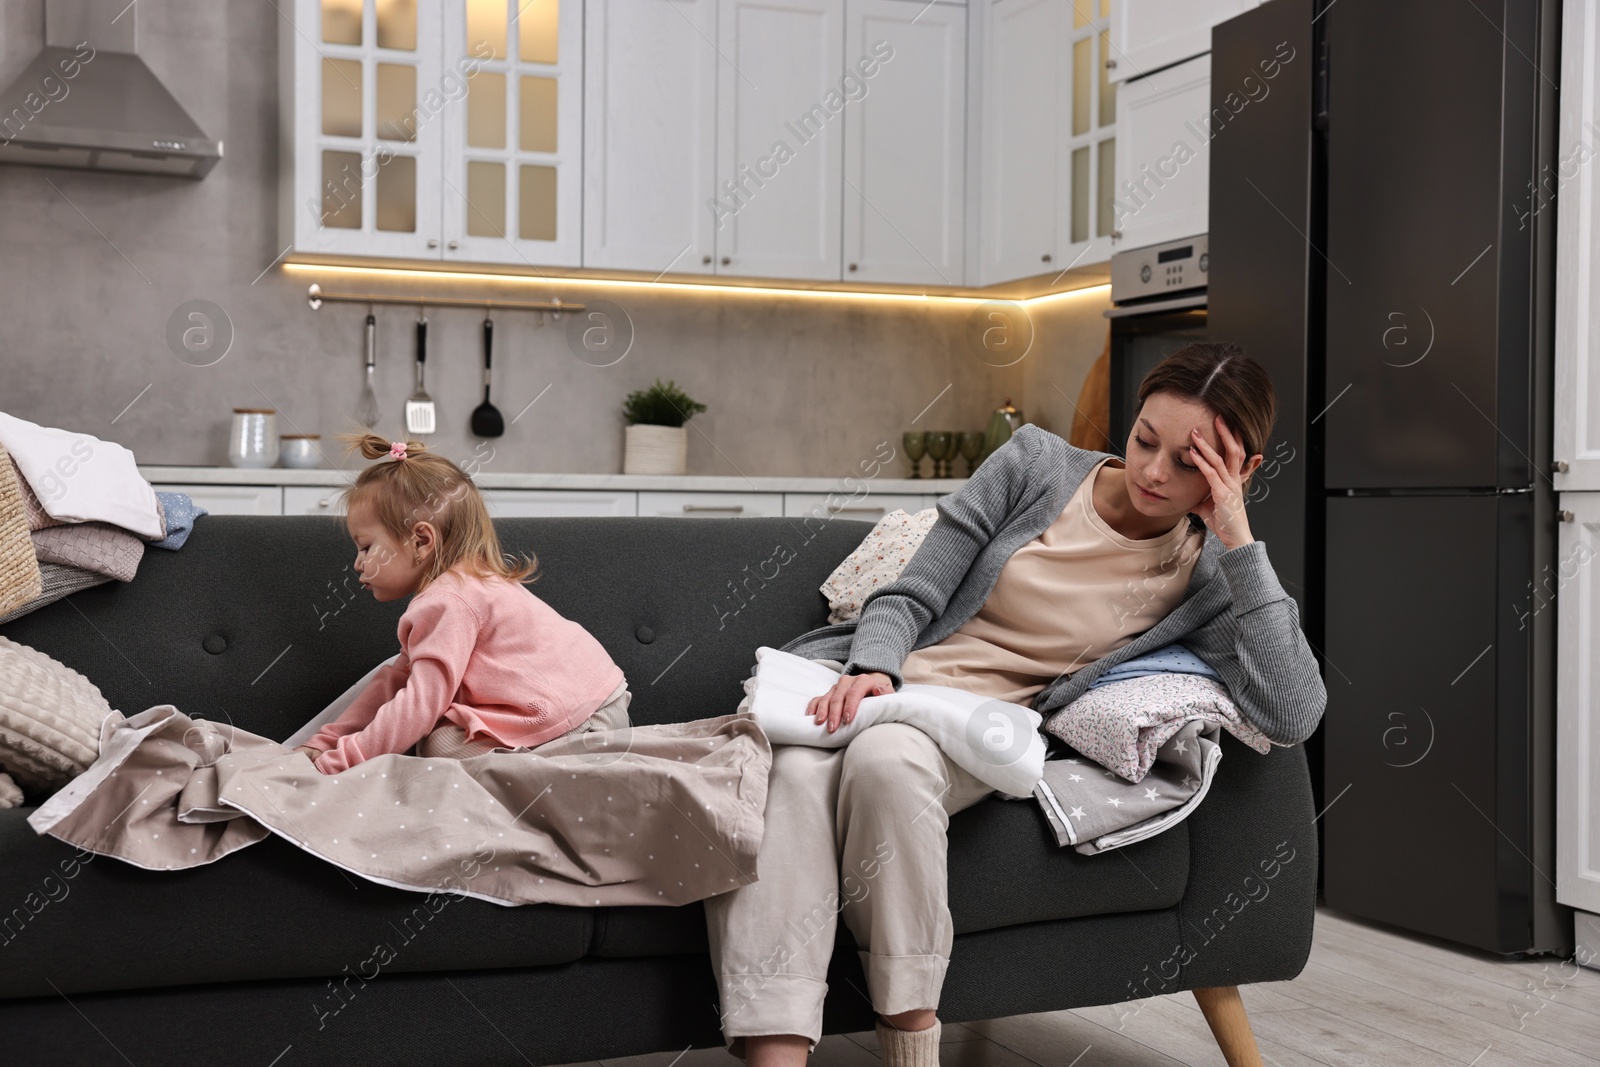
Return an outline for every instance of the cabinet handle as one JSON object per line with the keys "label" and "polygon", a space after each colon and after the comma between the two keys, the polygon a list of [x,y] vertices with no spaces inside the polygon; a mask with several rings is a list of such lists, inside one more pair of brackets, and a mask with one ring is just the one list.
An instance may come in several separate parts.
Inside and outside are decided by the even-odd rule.
{"label": "cabinet handle", "polygon": [[431,249],[433,248],[437,248],[439,243],[437,239],[429,239],[427,242],[427,247]]}
{"label": "cabinet handle", "polygon": [[685,512],[699,512],[718,511],[743,512],[744,506],[740,504],[725,505],[684,504],[681,509]]}
{"label": "cabinet handle", "polygon": [[723,256],[720,261],[722,265],[727,265],[731,264],[731,257],[727,256]]}
{"label": "cabinet handle", "polygon": [[459,247],[459,242],[456,240],[449,240],[447,247],[453,251]]}
{"label": "cabinet handle", "polygon": [[854,263],[848,264],[848,269],[850,272],[854,272],[858,270],[858,264]]}
{"label": "cabinet handle", "polygon": [[1562,522],[1573,522],[1575,518],[1574,512],[1570,510],[1562,510],[1558,512],[1558,519]]}
{"label": "cabinet handle", "polygon": [[1041,258],[1042,262],[1048,263],[1052,261],[1052,257],[1050,253],[1044,253]]}
{"label": "cabinet handle", "polygon": [[1569,465],[1567,461],[1563,460],[1555,460],[1552,464],[1553,473],[1566,473],[1569,469]]}
{"label": "cabinet handle", "polygon": [[713,261],[713,256],[709,254],[705,254],[702,258],[702,263],[706,265],[710,265]]}
{"label": "cabinet handle", "polygon": [[1107,58],[1105,61],[1105,67],[1108,69],[1115,69],[1117,66],[1117,61],[1113,58]]}
{"label": "cabinet handle", "polygon": [[832,510],[836,514],[846,512],[859,512],[879,514],[883,514],[885,510],[883,506],[843,506]]}

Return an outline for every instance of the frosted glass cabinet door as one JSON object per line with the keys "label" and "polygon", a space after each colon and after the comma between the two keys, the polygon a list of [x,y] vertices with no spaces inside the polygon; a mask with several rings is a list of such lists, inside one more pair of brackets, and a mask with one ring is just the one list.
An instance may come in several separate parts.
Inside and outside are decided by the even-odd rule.
{"label": "frosted glass cabinet door", "polygon": [[831,281],[841,279],[842,134],[846,101],[841,83],[844,60],[844,0],[719,0],[717,45],[722,57],[718,97],[716,270],[720,274]]}
{"label": "frosted glass cabinet door", "polygon": [[717,56],[717,0],[588,0],[585,11],[584,267],[711,275],[715,270],[716,218],[708,204],[715,197]]}
{"label": "frosted glass cabinet door", "polygon": [[439,172],[444,137],[441,108],[428,106],[440,94],[441,66],[437,45],[441,0],[294,0],[291,16],[280,20],[280,106],[290,148],[283,161],[287,173],[280,187],[280,222],[285,241],[300,251],[427,258],[436,256],[440,237]]}
{"label": "frosted glass cabinet door", "polygon": [[980,233],[977,285],[988,285],[1051,271],[1056,249],[1058,186],[1062,184],[1058,158],[1058,137],[1063,125],[1060,103],[1068,96],[1061,82],[1068,70],[1061,48],[1066,7],[1058,0],[996,0],[982,9],[984,28],[981,63],[981,142],[978,146]]}
{"label": "frosted glass cabinet door", "polygon": [[581,264],[583,33],[583,0],[446,0],[443,33],[445,64],[452,70],[471,64],[477,72],[446,107],[443,191],[444,260],[573,266]]}
{"label": "frosted glass cabinet door", "polygon": [[965,211],[966,6],[925,0],[847,0],[845,64],[855,79],[844,112],[844,281],[962,285]]}

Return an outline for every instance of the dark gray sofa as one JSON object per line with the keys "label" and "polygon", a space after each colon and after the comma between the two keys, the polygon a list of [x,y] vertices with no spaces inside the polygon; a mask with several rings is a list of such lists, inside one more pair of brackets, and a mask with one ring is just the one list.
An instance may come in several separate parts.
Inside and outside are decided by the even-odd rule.
{"label": "dark gray sofa", "polygon": [[[0,811],[0,1061],[11,1065],[186,1064],[555,1064],[722,1043],[702,906],[582,909],[551,905],[506,908],[470,898],[430,897],[359,880],[273,837],[213,865],[185,872],[150,872],[34,835],[25,808]],[[1147,842],[1091,858],[1056,846],[1035,803],[991,798],[951,819],[949,895],[957,933],[939,1016],[964,1021],[1120,1001],[1152,994],[1293,978],[1310,952],[1317,860],[1308,766],[1299,746],[1258,756],[1228,736],[1215,787],[1189,820]],[[204,516],[182,551],[147,551],[135,581],[93,587],[0,627],[0,634],[44,651],[87,675],[124,714],[163,704],[275,738],[287,735],[395,648],[401,603],[379,604],[355,585],[344,524],[334,518]],[[496,520],[506,551],[537,552],[544,572],[533,591],[601,639],[629,677],[636,725],[731,714],[760,644],[778,646],[827,620],[819,584],[871,527],[858,520],[588,518]],[[869,1030],[874,1023],[852,937],[840,921],[825,1017],[827,1033]],[[795,554],[784,566],[770,562],[781,543]],[[372,962],[379,943],[393,949],[387,966]]]}

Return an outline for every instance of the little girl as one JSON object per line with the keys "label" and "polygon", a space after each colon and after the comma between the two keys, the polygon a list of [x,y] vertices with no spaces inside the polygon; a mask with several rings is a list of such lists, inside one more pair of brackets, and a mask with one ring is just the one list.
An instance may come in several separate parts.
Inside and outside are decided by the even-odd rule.
{"label": "little girl", "polygon": [[321,773],[333,775],[380,754],[416,751],[416,755],[467,758],[498,748],[532,748],[574,730],[627,728],[630,695],[621,669],[589,631],[555,611],[521,584],[536,575],[537,557],[514,563],[504,557],[490,515],[474,483],[458,465],[415,442],[387,442],[373,433],[339,435],[370,460],[389,455],[393,460],[368,466],[346,493],[347,527],[357,549],[355,567],[361,582],[381,602],[413,597],[398,624],[400,658],[380,670],[343,713],[300,746]]}

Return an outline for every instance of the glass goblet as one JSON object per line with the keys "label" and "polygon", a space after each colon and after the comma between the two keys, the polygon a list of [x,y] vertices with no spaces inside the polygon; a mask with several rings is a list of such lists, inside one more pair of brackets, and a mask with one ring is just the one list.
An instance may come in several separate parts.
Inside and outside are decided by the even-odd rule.
{"label": "glass goblet", "polygon": [[927,436],[927,453],[934,461],[934,478],[949,477],[946,461],[952,456],[954,447],[954,434],[949,431],[928,431]]}
{"label": "glass goblet", "polygon": [[959,439],[959,453],[968,463],[968,478],[972,476],[978,463],[978,458],[982,451],[986,440],[986,434],[978,431],[961,432]]}
{"label": "glass goblet", "polygon": [[911,461],[911,478],[921,478],[920,469],[920,462],[926,451],[926,431],[905,431],[902,437],[902,442],[906,455]]}

